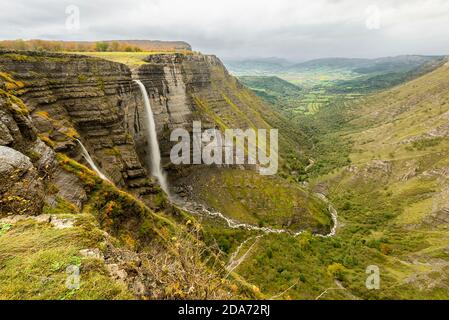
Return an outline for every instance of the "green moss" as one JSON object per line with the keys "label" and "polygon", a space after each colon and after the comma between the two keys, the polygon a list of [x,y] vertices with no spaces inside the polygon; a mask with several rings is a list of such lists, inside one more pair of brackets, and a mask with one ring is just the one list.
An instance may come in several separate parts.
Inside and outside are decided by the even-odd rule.
{"label": "green moss", "polygon": [[85,186],[89,191],[93,191],[99,188],[99,187],[104,181],[93,172],[93,171],[72,159],[61,153],[58,153],[56,157],[59,163],[63,168],[69,172],[73,173],[78,176]]}
{"label": "green moss", "polygon": [[99,77],[97,79],[97,83],[96,81],[98,89],[103,92],[105,91],[105,83],[103,78]]}
{"label": "green moss", "polygon": [[153,202],[153,206],[157,208],[162,208],[167,207],[168,203],[168,200],[164,193],[163,193],[161,189],[159,193],[158,193],[152,198]]}
{"label": "green moss", "polygon": [[25,85],[23,82],[14,80],[10,75],[4,72],[0,72],[0,79],[1,79],[5,82],[5,86],[8,91],[13,90],[17,90],[22,89]]}
{"label": "green moss", "polygon": [[41,158],[41,154],[40,154],[37,152],[33,150],[28,150],[26,153],[26,155],[30,158],[32,162],[36,162],[37,161]]}
{"label": "green moss", "polygon": [[13,224],[5,223],[0,223],[0,236],[1,236],[7,232],[7,231],[11,229],[12,225]]}
{"label": "green moss", "polygon": [[63,198],[59,197],[56,198],[56,203],[53,205],[46,204],[43,209],[42,213],[45,214],[63,214],[65,215],[70,214],[74,214],[79,213],[79,209],[73,204]]}
{"label": "green moss", "polygon": [[56,146],[56,142],[55,142],[48,137],[48,135],[42,134],[38,134],[38,137],[48,146],[52,148],[54,148]]}
{"label": "green moss", "polygon": [[0,90],[0,96],[4,101],[4,106],[10,111],[16,114],[21,115],[28,115],[29,111],[25,104],[24,104],[22,100],[11,94],[1,89]]}
{"label": "green moss", "polygon": [[116,147],[111,147],[113,148],[108,148],[103,150],[103,151],[106,155],[115,156],[120,156],[120,150]]}

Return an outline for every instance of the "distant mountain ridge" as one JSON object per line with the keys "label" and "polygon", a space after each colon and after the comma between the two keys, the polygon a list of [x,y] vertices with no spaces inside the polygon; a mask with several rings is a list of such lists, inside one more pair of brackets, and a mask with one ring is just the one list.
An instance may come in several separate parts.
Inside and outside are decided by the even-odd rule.
{"label": "distant mountain ridge", "polygon": [[348,69],[354,72],[362,74],[377,72],[388,72],[394,70],[409,71],[425,63],[435,60],[444,59],[444,55],[435,56],[421,55],[398,55],[400,56],[384,57],[371,59],[357,58],[339,58],[341,57],[315,59],[299,63],[290,62],[284,59],[276,58],[235,60],[226,62],[225,63],[231,72],[238,75],[268,75],[284,73],[300,72],[318,68],[343,69]]}
{"label": "distant mountain ridge", "polygon": [[225,60],[224,62],[227,67],[231,72],[244,75],[246,73],[247,75],[262,74],[275,73],[283,71],[286,68],[292,65],[293,63],[285,59],[273,57],[269,58],[258,58],[254,59],[234,60]]}

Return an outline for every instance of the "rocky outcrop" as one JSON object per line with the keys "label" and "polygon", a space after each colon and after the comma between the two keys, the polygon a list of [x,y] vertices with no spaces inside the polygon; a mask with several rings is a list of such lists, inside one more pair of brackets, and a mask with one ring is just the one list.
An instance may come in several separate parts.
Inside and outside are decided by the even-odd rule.
{"label": "rocky outcrop", "polygon": [[2,178],[0,182],[0,215],[26,214],[33,215],[39,214],[46,200],[45,187],[48,181],[49,173],[53,170],[55,163],[55,153],[38,138],[30,117],[22,102],[4,90],[5,86],[4,82],[0,81],[0,126],[1,130],[0,153],[0,175]]}

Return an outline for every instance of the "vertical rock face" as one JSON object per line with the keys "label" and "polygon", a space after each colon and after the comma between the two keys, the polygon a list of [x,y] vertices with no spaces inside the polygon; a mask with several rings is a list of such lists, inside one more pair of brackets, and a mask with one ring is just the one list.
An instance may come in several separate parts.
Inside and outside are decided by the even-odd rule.
{"label": "vertical rock face", "polygon": [[129,188],[139,194],[149,193],[152,187],[136,153],[132,136],[127,132],[126,112],[131,108],[137,108],[141,103],[139,90],[132,81],[130,69],[124,65],[99,59],[75,55],[29,52],[1,52],[0,57],[0,70],[23,85],[14,93],[22,99],[30,110],[31,117],[40,137],[52,145],[57,152],[63,152],[81,160],[79,147],[74,139],[79,138],[86,146],[93,159],[107,176],[119,186]]}
{"label": "vertical rock face", "polygon": [[[269,115],[269,110],[248,90],[229,74],[218,57],[195,54],[165,54],[148,56],[143,64],[132,73],[126,65],[96,58],[78,55],[37,52],[0,51],[0,79],[4,79],[9,91],[22,100],[30,115],[10,121],[5,115],[0,114],[4,121],[0,121],[1,145],[8,145],[17,140],[15,136],[18,131],[28,139],[44,141],[56,151],[64,153],[82,162],[81,151],[76,139],[81,140],[100,170],[118,186],[129,190],[138,195],[146,195],[155,191],[145,163],[148,142],[145,136],[146,123],[142,93],[132,80],[138,78],[145,86],[149,95],[154,113],[163,162],[170,171],[173,180],[177,178],[179,172],[193,169],[169,166],[169,153],[174,142],[170,142],[170,132],[176,128],[184,128],[191,132],[193,120],[201,120],[202,129],[215,128],[222,130],[229,128],[270,128],[260,114]],[[60,195],[68,199],[79,206],[85,197],[80,187],[71,198],[70,185],[77,184],[60,170],[56,170],[53,183],[62,190]]]}
{"label": "vertical rock face", "polygon": [[33,125],[27,110],[21,101],[8,93],[5,82],[0,79],[0,184],[0,216],[7,214],[39,214],[45,202],[45,186],[48,181],[48,177],[55,165],[55,153],[36,136],[36,129]]}
{"label": "vertical rock face", "polygon": [[[216,56],[173,54],[149,55],[145,60],[148,63],[141,66],[134,72],[134,77],[140,79],[149,93],[154,114],[164,163],[169,164],[169,153],[173,143],[169,140],[171,129],[182,128],[192,131],[192,124],[194,120],[200,120],[202,124],[202,129],[215,128],[222,130],[229,128],[245,129],[250,128],[271,128],[261,117],[261,112],[265,107],[253,94],[242,86],[234,77],[230,76],[221,61]],[[143,134],[145,126],[143,117],[144,113],[139,104],[129,109],[128,122],[138,146],[144,146],[146,142]],[[146,150],[138,148],[139,154],[142,160]],[[266,113],[270,112],[267,108]]]}
{"label": "vertical rock face", "polygon": [[[145,86],[149,96],[155,119],[162,155],[166,162],[170,151],[169,137],[170,131],[175,128],[191,126],[192,118],[192,109],[191,102],[188,96],[186,86],[182,64],[182,56],[174,55],[156,55],[151,62],[140,67],[135,73],[134,77],[140,79]],[[137,149],[141,158],[144,159],[146,150],[145,146],[148,143],[144,134],[146,128],[145,113],[142,105],[133,105],[128,111],[128,125],[137,143]]]}

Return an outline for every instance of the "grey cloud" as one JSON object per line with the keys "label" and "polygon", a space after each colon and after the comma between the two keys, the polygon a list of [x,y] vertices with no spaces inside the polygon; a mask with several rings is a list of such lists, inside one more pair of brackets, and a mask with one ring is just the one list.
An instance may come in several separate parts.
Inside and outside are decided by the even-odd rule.
{"label": "grey cloud", "polygon": [[[449,1],[439,0],[400,0],[396,1],[318,0],[313,1],[234,0],[220,1],[198,0],[159,0],[103,1],[74,0],[68,1],[44,0],[23,0],[3,1],[0,16],[0,39],[31,38],[78,40],[131,39],[183,40],[192,44],[194,49],[228,58],[255,56],[262,57],[275,56],[298,60],[330,56],[348,56],[369,57],[410,53],[433,54],[448,54],[449,50],[446,33],[449,27]],[[72,4],[78,6],[81,14],[81,29],[75,33],[65,29],[65,7]],[[380,14],[380,28],[371,30],[366,27],[367,7],[376,5]]]}

